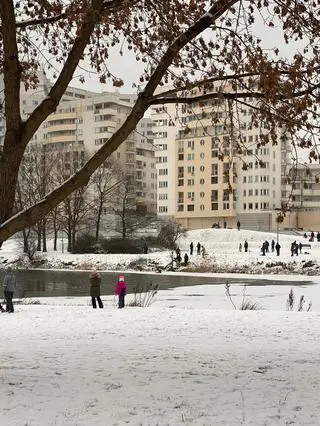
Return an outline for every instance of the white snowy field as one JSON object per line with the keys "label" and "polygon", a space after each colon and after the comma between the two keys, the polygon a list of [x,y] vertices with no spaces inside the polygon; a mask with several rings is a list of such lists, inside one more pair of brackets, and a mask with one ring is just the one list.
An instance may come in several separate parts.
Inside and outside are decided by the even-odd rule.
{"label": "white snowy field", "polygon": [[[246,297],[261,306],[264,310],[250,311],[235,310],[226,295],[224,285],[182,287],[159,292],[149,308],[128,307],[118,311],[113,296],[103,296],[104,308],[93,310],[89,303],[89,297],[39,298],[40,304],[16,304],[14,314],[0,313],[2,340],[0,348],[1,367],[0,406],[0,425],[13,426],[114,426],[118,425],[145,426],[199,425],[203,426],[230,425],[314,425],[320,425],[319,372],[320,352],[320,279],[317,274],[317,261],[320,254],[320,243],[314,242],[308,252],[292,259],[290,253],[290,242],[297,237],[280,235],[284,263],[297,262],[297,275],[258,275],[263,279],[287,280],[287,285],[246,286]],[[191,232],[179,245],[186,251],[192,238],[195,245],[199,239],[218,263],[230,266],[237,262],[254,265],[257,261],[277,258],[273,252],[262,258],[257,251],[265,236],[270,241],[273,236],[246,231],[223,230],[204,230]],[[71,261],[75,269],[86,264],[91,267],[108,263],[108,269],[120,264],[126,264],[128,256],[116,255],[112,264],[111,255],[79,256],[50,252],[46,255],[53,264]],[[292,287],[297,300],[304,294],[307,303],[312,301],[312,312],[299,312],[286,310],[286,300]],[[14,241],[7,241],[0,252],[3,260],[14,265],[19,255]],[[231,284],[232,297],[237,306],[241,303],[243,286]],[[238,243],[247,234],[250,253],[238,253]],[[311,260],[315,265],[309,276],[299,275],[304,263]],[[149,254],[163,260],[168,252]],[[199,256],[192,256],[195,264],[207,261]],[[301,281],[312,281],[310,285],[300,285]],[[226,279],[228,275],[216,275]],[[129,293],[127,303],[133,297]]]}
{"label": "white snowy field", "polygon": [[[116,309],[111,295],[103,297],[105,308],[93,310],[89,305],[89,298],[43,298],[40,305],[16,305],[14,314],[0,314],[2,335],[1,356],[0,425],[28,426],[153,425],[289,425],[320,425],[319,385],[320,381],[320,312],[289,312],[285,310],[286,295],[278,294],[274,299],[279,310],[272,310],[272,306],[260,311],[235,311],[225,295],[221,310],[215,307],[223,300],[222,286],[199,286],[181,288],[160,292],[151,306],[147,308],[127,307],[121,310]],[[232,290],[235,300],[241,300],[241,290],[236,288]],[[320,285],[314,284],[313,297],[319,296]],[[255,299],[249,287],[250,298]]]}

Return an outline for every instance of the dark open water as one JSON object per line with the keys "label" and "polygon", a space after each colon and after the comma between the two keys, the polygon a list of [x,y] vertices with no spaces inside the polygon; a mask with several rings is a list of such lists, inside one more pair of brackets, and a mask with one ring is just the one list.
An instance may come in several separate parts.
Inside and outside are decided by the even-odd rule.
{"label": "dark open water", "polygon": [[[37,270],[18,270],[16,274],[18,282],[18,289],[14,297],[48,297],[71,296],[87,296],[89,293],[89,276],[90,272],[77,271]],[[187,275],[164,274],[130,273],[125,273],[125,280],[128,286],[128,293],[132,292],[134,287],[138,284],[142,286],[150,283],[159,285],[159,290],[163,290],[175,287],[198,285],[224,285],[228,282],[233,284],[262,285],[288,285],[293,286],[297,285],[302,286],[312,284],[306,277],[306,281],[291,281],[289,275],[287,280],[283,281],[277,281],[270,279],[259,279],[255,276],[253,279],[210,277],[198,277]],[[114,294],[114,290],[119,274],[112,272],[101,272],[101,295],[108,295]],[[0,276],[1,282],[3,281],[4,271],[0,271]]]}

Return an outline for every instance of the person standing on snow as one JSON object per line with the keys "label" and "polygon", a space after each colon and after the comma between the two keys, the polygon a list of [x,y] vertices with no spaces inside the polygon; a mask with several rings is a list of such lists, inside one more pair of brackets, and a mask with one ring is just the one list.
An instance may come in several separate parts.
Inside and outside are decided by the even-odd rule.
{"label": "person standing on snow", "polygon": [[201,245],[199,241],[197,244],[197,255],[200,255]]}
{"label": "person standing on snow", "polygon": [[100,296],[100,289],[101,279],[100,274],[96,271],[92,271],[90,275],[90,294],[92,302],[92,306],[95,310],[97,306],[96,304],[96,300],[98,302],[99,308],[103,308],[103,304],[101,299]]}
{"label": "person standing on snow", "polygon": [[6,302],[6,312],[12,313],[14,312],[13,301],[12,303],[14,291],[16,290],[16,284],[17,286],[16,278],[13,272],[11,267],[8,267],[6,271],[3,284],[4,294]]}
{"label": "person standing on snow", "polygon": [[193,251],[194,245],[193,247],[193,242],[191,242],[190,245],[190,255],[193,255]]}
{"label": "person standing on snow", "polygon": [[124,276],[122,273],[119,277],[119,278],[115,291],[115,293],[118,297],[118,308],[124,308],[125,304],[125,297],[127,289],[127,287],[124,281]]}

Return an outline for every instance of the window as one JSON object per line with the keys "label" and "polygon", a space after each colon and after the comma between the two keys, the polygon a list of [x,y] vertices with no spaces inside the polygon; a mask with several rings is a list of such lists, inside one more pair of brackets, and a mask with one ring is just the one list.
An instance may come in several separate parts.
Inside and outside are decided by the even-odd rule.
{"label": "window", "polygon": [[178,167],[178,178],[183,178],[184,176],[184,167]]}
{"label": "window", "polygon": [[193,186],[194,184],[194,179],[188,179],[187,184],[189,186]]}
{"label": "window", "polygon": [[216,190],[211,190],[211,210],[218,210],[218,191]]}
{"label": "window", "polygon": [[229,190],[223,190],[223,208],[224,210],[229,209],[229,196],[230,198]]}
{"label": "window", "polygon": [[229,172],[230,168],[229,163],[223,163],[223,183],[228,183],[229,181]]}
{"label": "window", "polygon": [[188,192],[187,197],[189,200],[194,201],[194,192]]}
{"label": "window", "polygon": [[193,151],[194,149],[194,141],[188,141],[187,144],[188,148],[192,149]]}
{"label": "window", "polygon": [[178,192],[178,203],[184,203],[184,192]]}
{"label": "window", "polygon": [[200,184],[202,185],[206,182],[205,181],[202,177],[200,180]]}
{"label": "window", "polygon": [[183,141],[179,141],[178,144],[178,153],[183,153],[184,151],[184,143]]}
{"label": "window", "polygon": [[203,211],[205,207],[202,203],[200,206],[200,210]]}
{"label": "window", "polygon": [[194,211],[194,205],[187,205],[187,211]]}
{"label": "window", "polygon": [[203,198],[204,198],[205,194],[202,190],[200,193],[200,197]]}
{"label": "window", "polygon": [[211,184],[217,184],[218,182],[218,164],[212,164],[211,167]]}
{"label": "window", "polygon": [[211,149],[217,149],[219,146],[220,142],[219,138],[213,137],[212,140],[211,145]]}
{"label": "window", "polygon": [[200,158],[203,159],[205,158],[205,155],[202,151],[200,154]]}
{"label": "window", "polygon": [[183,204],[179,204],[178,207],[178,212],[180,212],[184,210],[184,205]]}
{"label": "window", "polygon": [[203,172],[204,172],[205,168],[204,166],[200,166],[200,171]]}
{"label": "window", "polygon": [[200,144],[202,147],[205,143],[205,140],[203,139],[200,140]]}

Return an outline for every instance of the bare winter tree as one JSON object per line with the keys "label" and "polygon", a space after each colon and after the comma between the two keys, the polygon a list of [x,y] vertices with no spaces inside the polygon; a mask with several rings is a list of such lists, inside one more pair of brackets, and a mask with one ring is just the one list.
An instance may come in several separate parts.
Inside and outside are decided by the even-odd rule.
{"label": "bare winter tree", "polygon": [[[250,0],[157,0],[45,0],[22,1],[7,0],[0,2],[0,70],[4,79],[4,91],[0,99],[3,105],[6,130],[0,160],[0,242],[17,232],[36,223],[75,190],[86,185],[91,175],[128,136],[151,105],[172,103],[192,106],[213,98],[228,101],[231,121],[236,118],[237,108],[246,105],[254,110],[251,121],[253,126],[268,125],[268,132],[261,144],[278,144],[277,128],[284,125],[289,135],[301,134],[300,142],[292,142],[308,149],[310,158],[318,162],[319,106],[319,12],[320,0],[291,1],[271,0],[262,1]],[[111,80],[115,86],[122,86],[121,78],[110,72],[109,56],[112,49],[117,48],[121,52],[124,45],[146,66],[136,86],[139,91],[137,100],[124,124],[87,162],[79,171],[36,204],[13,216],[13,210],[19,167],[28,143],[41,124],[57,107],[81,60],[86,57],[91,68],[98,73],[101,82]],[[37,84],[36,71],[43,62],[60,64],[52,88],[26,120],[22,120],[20,106],[20,84],[34,88]],[[173,90],[156,94],[156,88],[167,83],[173,84]],[[293,54],[287,56],[282,48],[290,45],[294,48]],[[272,37],[276,40],[273,47],[269,45]]]}
{"label": "bare winter tree", "polygon": [[91,204],[93,217],[93,221],[95,228],[95,235],[96,241],[98,241],[100,232],[103,213],[113,200],[113,196],[117,193],[118,187],[122,184],[123,180],[118,167],[110,158],[100,166],[92,176],[91,181],[90,189],[94,195]]}

